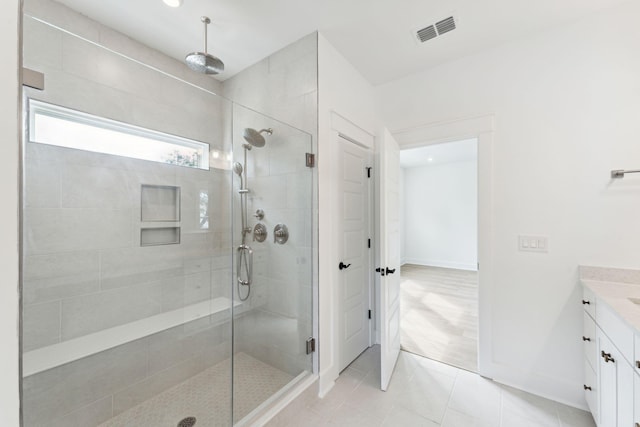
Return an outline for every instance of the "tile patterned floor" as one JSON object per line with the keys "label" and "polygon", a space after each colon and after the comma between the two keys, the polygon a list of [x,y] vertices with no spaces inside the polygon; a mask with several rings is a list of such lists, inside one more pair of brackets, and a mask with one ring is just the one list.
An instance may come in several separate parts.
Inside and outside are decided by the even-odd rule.
{"label": "tile patterned floor", "polygon": [[401,346],[404,350],[471,371],[477,371],[478,296],[477,272],[406,264],[401,267]]}
{"label": "tile patterned floor", "polygon": [[[175,386],[145,402],[130,409],[105,422],[99,427],[174,427],[183,417],[194,416],[197,420],[196,427],[227,427],[231,424],[230,403],[230,371],[231,365],[230,360],[226,360]],[[237,421],[243,417],[292,380],[292,376],[243,353],[237,353],[234,360],[235,381],[234,386],[234,413]]]}
{"label": "tile patterned floor", "polygon": [[408,427],[412,426],[443,427],[596,427],[589,413],[486,380],[476,374],[406,352],[401,352],[388,392],[379,391],[379,346],[374,346],[365,352],[342,373],[331,391],[322,400],[315,395],[316,387],[312,386],[277,415],[267,426],[275,427],[322,426],[368,427],[383,426]]}

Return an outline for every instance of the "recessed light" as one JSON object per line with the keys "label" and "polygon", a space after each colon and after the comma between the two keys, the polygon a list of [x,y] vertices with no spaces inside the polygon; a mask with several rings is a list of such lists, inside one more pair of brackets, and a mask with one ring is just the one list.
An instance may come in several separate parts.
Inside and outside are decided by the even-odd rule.
{"label": "recessed light", "polygon": [[182,6],[183,0],[163,0],[163,1],[167,6],[175,8]]}
{"label": "recessed light", "polygon": [[429,157],[428,160],[430,162],[434,161],[433,160],[433,158]]}

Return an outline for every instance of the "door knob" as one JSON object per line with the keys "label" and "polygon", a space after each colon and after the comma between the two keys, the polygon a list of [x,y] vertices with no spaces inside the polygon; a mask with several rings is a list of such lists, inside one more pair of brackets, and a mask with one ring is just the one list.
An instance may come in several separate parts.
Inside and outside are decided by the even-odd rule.
{"label": "door knob", "polygon": [[386,275],[392,274],[394,273],[396,269],[389,269],[387,266],[386,269]]}
{"label": "door knob", "polygon": [[341,260],[339,264],[339,269],[342,270],[347,268],[352,264],[344,264]]}
{"label": "door knob", "polygon": [[583,336],[582,339],[584,341],[590,341],[592,340],[588,337]]}

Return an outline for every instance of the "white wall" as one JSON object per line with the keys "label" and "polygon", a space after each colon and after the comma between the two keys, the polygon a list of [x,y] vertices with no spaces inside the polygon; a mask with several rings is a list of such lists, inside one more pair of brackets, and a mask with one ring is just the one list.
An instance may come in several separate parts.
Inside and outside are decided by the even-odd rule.
{"label": "white wall", "polygon": [[[640,268],[640,224],[637,213],[640,209],[640,179],[632,175],[614,183],[608,176],[611,169],[640,167],[640,29],[636,24],[640,15],[640,3],[629,2],[572,24],[554,29],[381,86],[376,89],[377,103],[386,124],[393,130],[491,113],[495,116],[493,164],[493,240],[494,279],[485,285],[490,287],[492,318],[491,366],[497,380],[577,406],[585,406],[582,394],[581,334],[582,322],[577,266],[581,264]],[[518,233],[549,236],[549,252],[545,254],[517,252]]]}
{"label": "white wall", "polygon": [[0,69],[0,131],[0,194],[3,200],[0,212],[0,269],[2,276],[0,291],[0,340],[2,347],[0,354],[0,425],[8,427],[19,426],[18,317],[18,190],[18,94],[19,86],[18,71],[19,67],[18,50],[19,1],[13,0],[0,3],[0,50],[3,60]]}
{"label": "white wall", "polygon": [[319,213],[319,324],[320,393],[325,394],[338,376],[336,316],[335,304],[337,277],[337,239],[332,238],[336,229],[332,188],[336,186],[337,172],[336,149],[332,131],[332,113],[336,113],[345,118],[365,133],[374,135],[377,127],[375,114],[373,88],[340,53],[335,50],[320,32],[318,39],[318,123],[319,146],[318,150],[319,204],[323,208]]}
{"label": "white wall", "polygon": [[404,214],[404,259],[406,263],[458,269],[476,270],[477,260],[477,160],[468,160],[449,163],[421,166],[403,169],[405,198],[403,206]]}

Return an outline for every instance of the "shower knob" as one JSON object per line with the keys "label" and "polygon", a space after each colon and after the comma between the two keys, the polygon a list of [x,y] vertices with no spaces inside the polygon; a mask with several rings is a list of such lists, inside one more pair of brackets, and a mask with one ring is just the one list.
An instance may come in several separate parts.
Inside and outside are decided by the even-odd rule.
{"label": "shower knob", "polygon": [[259,242],[263,242],[266,240],[267,234],[267,229],[265,225],[261,223],[257,223],[259,224],[256,224],[253,230],[253,240]]}
{"label": "shower knob", "polygon": [[255,214],[253,216],[259,220],[263,220],[265,215],[264,211],[261,209],[257,209]]}
{"label": "shower knob", "polygon": [[283,244],[287,242],[289,237],[288,227],[284,224],[280,223],[274,227],[274,243]]}

